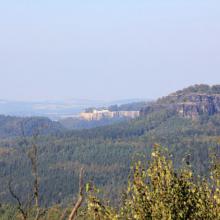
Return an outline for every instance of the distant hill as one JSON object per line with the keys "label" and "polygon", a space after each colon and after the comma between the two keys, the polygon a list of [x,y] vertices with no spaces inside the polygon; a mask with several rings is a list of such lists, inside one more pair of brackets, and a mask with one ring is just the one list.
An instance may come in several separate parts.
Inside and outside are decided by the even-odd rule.
{"label": "distant hill", "polygon": [[[218,102],[216,102],[219,93],[212,88],[218,88],[218,86],[212,87],[201,85],[187,88],[162,98],[153,103],[149,106],[142,109],[142,115],[135,119],[121,122],[106,126],[96,128],[63,132],[39,137],[36,142],[39,147],[39,169],[41,184],[41,193],[45,194],[42,200],[42,204],[51,204],[63,201],[72,200],[72,195],[77,193],[78,185],[78,172],[82,165],[85,169],[85,182],[91,180],[109,196],[115,204],[120,196],[118,192],[123,187],[129,173],[131,163],[135,159],[148,160],[154,143],[160,144],[169,148],[172,159],[176,169],[183,164],[186,158],[187,158],[195,173],[205,176],[210,167],[209,160],[210,147],[220,154],[220,114],[218,111],[212,112],[207,111],[210,101],[214,104],[214,109],[218,109]],[[28,150],[19,137],[16,139],[7,138],[9,139],[0,141],[0,201],[13,201],[8,193],[7,182],[9,178],[13,177],[15,188],[17,193],[22,196],[26,195],[31,177],[31,169],[25,152]],[[187,115],[183,114],[178,111],[179,107],[184,105],[189,102],[196,108],[190,108]],[[184,100],[186,96],[191,100]],[[139,156],[144,152],[146,156]],[[31,139],[27,140],[31,143]]]}
{"label": "distant hill", "polygon": [[[69,117],[61,119],[59,121],[65,128],[70,129],[87,129],[104,126],[109,125],[110,125],[131,119],[139,116],[139,113],[142,108],[146,107],[150,103],[146,102],[133,102],[135,103],[130,103],[119,105],[112,105],[108,107],[93,108],[89,108],[85,109],[85,113],[83,113],[77,117]],[[102,113],[103,109],[105,111],[110,111],[106,113]],[[94,114],[91,114],[95,111],[94,110],[98,112]],[[90,118],[91,116],[91,119],[86,118],[86,116]],[[84,117],[80,116],[84,115]]]}
{"label": "distant hill", "polygon": [[51,121],[50,119],[42,117],[17,117],[0,115],[0,138],[16,137],[24,135],[25,136],[31,136],[37,134],[43,135],[54,134],[58,132],[63,131],[64,129],[60,123]]}
{"label": "distant hill", "polygon": [[199,94],[205,94],[209,95],[220,94],[220,85],[215,85],[211,86],[206,84],[195,84],[197,85],[190,86],[182,90],[179,90],[171,94],[172,95],[181,95],[185,94],[185,95],[194,93]]}
{"label": "distant hill", "polygon": [[62,124],[63,128],[64,127],[67,129],[72,130],[76,130],[89,129],[93,128],[106,126],[108,125],[112,125],[116,123],[120,123],[120,122],[128,120],[129,119],[123,118],[105,118],[98,120],[90,120],[90,121],[75,117],[71,117],[69,118],[65,118],[58,121]]}
{"label": "distant hill", "polygon": [[150,102],[151,101],[142,101],[140,102],[133,102],[119,105],[115,104],[117,105],[112,105],[107,108],[110,111],[139,111],[144,107],[148,106]]}
{"label": "distant hill", "polygon": [[150,112],[159,111],[162,109],[166,109],[172,111],[176,114],[183,117],[194,119],[198,118],[199,116],[206,115],[210,116],[216,114],[220,113],[220,86],[218,85],[211,86],[201,84],[203,85],[198,85],[192,86],[182,90],[180,90],[165,97],[161,98],[151,105],[141,109],[142,115],[146,115]]}
{"label": "distant hill", "polygon": [[70,100],[38,101],[16,101],[0,100],[0,115],[7,115],[25,117],[30,117],[34,116],[47,117],[53,120],[58,120],[62,118],[65,118],[75,116],[87,108],[92,107],[98,108],[104,106],[118,105],[122,105],[127,103],[140,102],[136,99],[132,100],[128,100],[106,101],[100,101],[80,99],[70,99]]}
{"label": "distant hill", "polygon": [[87,100],[80,100],[77,99],[73,100],[67,100],[61,101],[57,100],[53,101],[29,101],[31,102],[25,101],[14,101],[0,100],[0,114],[5,115],[17,116],[24,117],[41,116],[48,117],[53,120],[77,114],[83,110],[84,109],[90,106],[99,106],[104,103],[102,102],[93,101]]}

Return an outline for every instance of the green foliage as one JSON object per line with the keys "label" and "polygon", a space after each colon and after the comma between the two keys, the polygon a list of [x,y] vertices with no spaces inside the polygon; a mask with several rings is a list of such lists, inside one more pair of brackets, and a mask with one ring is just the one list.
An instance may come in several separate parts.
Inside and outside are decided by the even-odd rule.
{"label": "green foliage", "polygon": [[187,219],[192,220],[209,219],[220,219],[220,204],[219,165],[215,165],[215,168],[212,173],[212,181],[210,182],[204,179],[195,179],[191,170],[188,166],[181,168],[178,172],[174,170],[172,162],[168,157],[166,152],[160,146],[156,145],[152,153],[151,162],[147,168],[141,161],[137,162],[132,169],[132,178],[128,181],[128,185],[125,199],[122,206],[115,209],[103,203],[93,194],[93,190],[89,191],[87,199],[87,213],[88,219],[123,220],[121,219],[136,220],[143,220],[147,219],[158,220],[183,220]]}
{"label": "green foliage", "polygon": [[17,214],[17,210],[16,207],[9,205],[0,205],[0,220],[10,220],[14,219]]}
{"label": "green foliage", "polygon": [[213,94],[220,94],[220,87],[219,85],[215,85],[211,86],[204,84],[199,84],[201,85],[196,85],[188,87],[182,90],[177,91],[175,94],[179,95],[180,94],[198,93]]}
{"label": "green foliage", "polygon": [[21,118],[23,117],[6,116],[0,115],[0,138],[18,137],[23,135],[28,136],[33,136],[37,132],[42,135],[53,134],[55,134],[64,130],[64,129],[61,124],[57,123],[59,122],[54,122],[47,118],[43,117],[27,117]]}
{"label": "green foliage", "polygon": [[[146,159],[138,160],[131,168],[131,173],[127,183],[127,189],[123,194],[122,201],[113,207],[107,200],[102,200],[101,192],[92,184],[88,182],[85,186],[86,194],[85,201],[85,205],[78,210],[77,220],[162,220],[220,220],[220,164],[219,157],[215,154],[211,154],[212,164],[210,178],[201,178],[192,172],[191,167],[187,160],[177,171],[174,167],[169,153],[167,149],[159,146],[161,145],[155,145],[151,154],[151,160],[147,164]],[[71,210],[71,206],[65,209],[58,205],[54,205],[48,209],[45,213],[39,220],[58,220],[63,216],[66,220]],[[13,206],[3,206],[0,210],[0,219],[3,220],[9,219],[20,220],[20,215]],[[35,212],[35,208],[31,208],[28,220],[32,220]]]}
{"label": "green foliage", "polygon": [[[202,117],[195,121],[178,117],[166,111],[154,112],[146,116],[125,123],[88,130],[68,132],[51,136],[39,136],[36,143],[39,147],[38,156],[39,158],[40,192],[43,196],[41,199],[41,204],[49,206],[55,203],[66,203],[72,198],[72,194],[76,195],[78,183],[77,179],[78,175],[77,170],[84,165],[87,171],[86,180],[93,178],[95,183],[99,188],[104,189],[105,196],[109,196],[112,203],[117,203],[119,198],[117,190],[121,190],[125,185],[126,179],[129,173],[130,164],[137,153],[141,152],[146,154],[148,160],[151,152],[151,147],[156,141],[164,146],[169,146],[169,150],[172,155],[172,160],[175,168],[180,167],[180,162],[185,155],[190,155],[190,160],[193,168],[196,173],[202,175],[207,175],[210,164],[208,159],[209,151],[209,146],[219,149],[220,129],[220,118],[218,114],[207,118]],[[12,177],[15,191],[24,201],[31,189],[31,166],[26,154],[31,143],[31,137],[26,144],[22,138],[8,138],[10,139],[0,140],[0,201],[9,203],[14,202],[8,192],[8,180]]]}
{"label": "green foliage", "polygon": [[115,117],[117,118],[103,118],[99,120],[94,120],[88,121],[83,119],[77,118],[66,118],[59,120],[59,123],[64,127],[67,129],[72,130],[76,130],[89,129],[97,127],[101,127],[114,124],[117,123],[119,123],[123,121],[127,121],[128,119],[124,117],[125,118],[121,117],[122,118],[118,117],[119,118]]}
{"label": "green foliage", "polygon": [[118,105],[113,105],[109,107],[108,106],[108,110],[113,111],[140,111],[140,110],[148,105],[148,102],[135,102],[126,104]]}

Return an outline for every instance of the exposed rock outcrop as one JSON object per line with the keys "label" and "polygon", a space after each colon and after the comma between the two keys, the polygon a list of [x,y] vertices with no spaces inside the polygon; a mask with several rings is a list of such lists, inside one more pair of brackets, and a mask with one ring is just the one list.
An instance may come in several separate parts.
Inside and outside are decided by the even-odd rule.
{"label": "exposed rock outcrop", "polygon": [[220,95],[218,90],[219,86],[215,86],[211,87],[207,85],[197,85],[193,87],[190,87],[181,91],[179,91],[168,96],[160,99],[150,106],[141,110],[141,115],[145,115],[150,112],[165,109],[171,110],[176,114],[183,117],[190,118],[194,119],[201,115],[213,115],[217,113],[220,113]]}
{"label": "exposed rock outcrop", "polygon": [[118,111],[100,110],[94,110],[91,112],[84,112],[80,114],[80,118],[84,120],[90,121],[95,120],[99,120],[107,118],[135,118],[139,116],[140,112],[138,111]]}

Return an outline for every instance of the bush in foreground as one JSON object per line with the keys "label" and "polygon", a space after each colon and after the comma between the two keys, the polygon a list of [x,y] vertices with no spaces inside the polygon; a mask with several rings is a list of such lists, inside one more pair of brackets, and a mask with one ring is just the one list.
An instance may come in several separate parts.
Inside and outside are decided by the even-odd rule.
{"label": "bush in foreground", "polygon": [[[31,217],[31,213],[37,212],[33,208],[29,211],[28,220],[64,220],[66,219],[71,220],[75,219],[82,220],[157,220],[215,220],[220,220],[220,162],[216,156],[212,156],[212,167],[210,173],[210,177],[205,179],[194,175],[187,160],[184,166],[177,171],[174,168],[171,160],[166,150],[157,145],[153,149],[151,156],[151,160],[148,165],[141,161],[136,162],[131,169],[131,174],[127,186],[126,192],[124,192],[122,202],[116,207],[112,207],[106,202],[98,198],[98,190],[90,184],[86,184],[86,193],[82,193],[82,184],[81,186],[78,204],[72,210],[72,207],[64,209],[57,205],[48,209],[37,219]],[[22,215],[18,211],[14,211],[14,208],[3,206],[0,210],[1,220],[22,219]],[[73,216],[69,214],[76,208]],[[80,201],[84,198],[84,204]]]}

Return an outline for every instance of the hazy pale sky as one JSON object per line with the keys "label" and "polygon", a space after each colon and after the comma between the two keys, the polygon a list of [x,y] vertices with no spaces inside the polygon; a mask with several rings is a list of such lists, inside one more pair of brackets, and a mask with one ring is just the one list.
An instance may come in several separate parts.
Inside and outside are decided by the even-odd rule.
{"label": "hazy pale sky", "polygon": [[155,98],[189,85],[199,83],[220,84],[220,0],[214,0],[86,0],[0,0],[0,75],[1,79],[0,94],[0,99],[23,100],[35,100],[81,98],[86,99],[109,100],[133,98]]}

